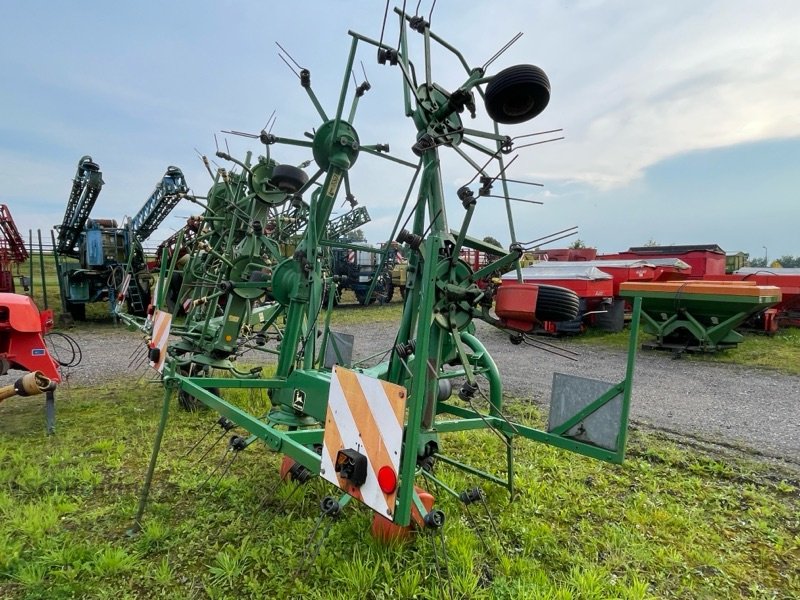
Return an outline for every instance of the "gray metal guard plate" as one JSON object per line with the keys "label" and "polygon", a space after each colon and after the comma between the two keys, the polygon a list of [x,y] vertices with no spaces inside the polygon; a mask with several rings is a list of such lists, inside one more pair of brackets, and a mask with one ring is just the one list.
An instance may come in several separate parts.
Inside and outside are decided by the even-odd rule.
{"label": "gray metal guard plate", "polygon": [[[550,409],[548,420],[548,431],[552,431],[614,386],[607,382],[554,372]],[[622,404],[622,395],[618,394],[598,410],[570,429],[563,436],[613,451],[618,449]]]}
{"label": "gray metal guard plate", "polygon": [[346,367],[351,367],[352,363],[354,340],[354,335],[330,331],[329,336],[327,340],[324,357],[324,368],[330,369],[336,364]]}

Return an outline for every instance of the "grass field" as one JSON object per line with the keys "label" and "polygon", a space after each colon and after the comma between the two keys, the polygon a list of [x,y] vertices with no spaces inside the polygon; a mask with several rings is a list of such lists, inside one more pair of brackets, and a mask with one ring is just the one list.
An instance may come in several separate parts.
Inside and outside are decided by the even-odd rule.
{"label": "grass field", "polygon": [[[590,599],[613,598],[800,598],[800,501],[797,483],[772,476],[755,465],[728,463],[634,430],[625,465],[611,466],[531,443],[517,444],[519,498],[512,504],[500,489],[484,487],[499,530],[495,534],[481,506],[472,506],[472,521],[450,497],[433,491],[448,518],[445,528],[449,582],[437,577],[431,538],[420,534],[408,545],[379,546],[369,537],[370,511],[351,505],[332,526],[316,562],[302,560],[319,512],[318,500],[333,490],[316,479],[280,506],[293,487],[278,483],[279,457],[257,444],[248,449],[216,486],[203,483],[220,458],[221,445],[201,464],[183,456],[214,420],[212,415],[172,412],[142,534],[127,537],[161,405],[158,386],[120,381],[98,390],[64,389],[60,392],[58,434],[43,436],[41,400],[10,399],[0,407],[0,598],[34,598],[443,598],[523,598]],[[447,452],[494,471],[502,470],[504,451],[491,433],[449,435],[443,444]],[[438,474],[457,491],[476,483],[470,477],[439,467]],[[539,420],[534,407],[513,401],[508,408],[518,418]],[[242,395],[236,400],[257,412],[266,404],[261,397]]]}

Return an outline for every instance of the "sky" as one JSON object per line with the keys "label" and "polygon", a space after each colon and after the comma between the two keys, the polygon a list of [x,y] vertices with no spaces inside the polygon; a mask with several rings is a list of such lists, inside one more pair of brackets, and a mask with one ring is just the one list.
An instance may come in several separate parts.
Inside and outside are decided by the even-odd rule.
{"label": "sky", "polygon": [[[516,238],[524,242],[576,225],[579,239],[608,253],[643,244],[717,244],[729,252],[745,251],[754,256],[800,255],[797,225],[800,212],[800,2],[789,0],[728,0],[649,2],[626,0],[508,0],[502,3],[437,0],[431,18],[433,31],[461,50],[470,66],[480,66],[519,31],[525,35],[489,67],[488,76],[517,63],[537,64],[549,75],[552,91],[549,107],[535,120],[500,129],[511,136],[562,128],[564,140],[523,149],[507,173],[512,179],[541,183],[543,188],[512,183],[511,195],[544,203],[512,203]],[[20,231],[41,229],[45,238],[61,220],[78,160],[88,153],[101,167],[105,184],[91,216],[121,220],[139,210],[169,165],[180,166],[195,194],[204,195],[211,183],[197,152],[213,157],[216,141],[237,157],[264,154],[263,144],[221,133],[224,129],[258,133],[275,110],[274,135],[297,138],[323,123],[292,72],[279,59],[277,41],[312,74],[312,85],[328,115],[334,113],[350,45],[349,28],[374,39],[380,38],[384,1],[372,0],[109,2],[82,2],[2,1],[3,31],[0,42],[0,202],[8,205]],[[373,47],[362,46],[357,53],[372,87],[359,102],[355,123],[361,143],[389,143],[394,156],[413,161],[414,126],[403,112],[400,70],[377,64]],[[369,242],[384,242],[391,230],[411,178],[412,170],[362,154],[351,172],[352,191],[373,217],[364,230]],[[441,150],[449,226],[458,229],[464,214],[454,192],[471,178],[474,170],[450,149]],[[481,198],[469,234],[511,241],[501,199]],[[464,70],[448,54],[436,51],[432,58],[433,80],[448,91],[465,81]],[[200,209],[183,201],[153,238],[153,247]],[[306,149],[272,145],[272,158],[295,165],[312,157]],[[420,35],[411,38],[411,59],[424,71]],[[399,24],[391,14],[385,29],[385,41],[396,45]],[[464,114],[465,126],[478,129],[490,126],[482,105],[474,122]],[[418,11],[428,18],[432,0],[421,0]],[[360,83],[364,77],[359,63],[354,70]]]}

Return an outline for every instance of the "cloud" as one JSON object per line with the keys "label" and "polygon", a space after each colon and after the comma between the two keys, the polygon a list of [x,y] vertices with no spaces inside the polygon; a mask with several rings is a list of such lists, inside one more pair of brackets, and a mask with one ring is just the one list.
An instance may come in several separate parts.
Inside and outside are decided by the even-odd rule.
{"label": "cloud", "polygon": [[800,21],[800,5],[793,2],[755,3],[723,1],[690,6],[682,2],[571,6],[561,9],[578,22],[580,35],[569,36],[568,57],[550,71],[554,97],[546,113],[549,120],[556,119],[566,130],[567,140],[527,159],[525,165],[549,179],[584,181],[602,189],[622,186],[641,176],[645,169],[668,158],[695,150],[716,148],[773,138],[800,136],[800,113],[795,109],[800,92],[800,72],[795,66],[800,47],[797,25]]}

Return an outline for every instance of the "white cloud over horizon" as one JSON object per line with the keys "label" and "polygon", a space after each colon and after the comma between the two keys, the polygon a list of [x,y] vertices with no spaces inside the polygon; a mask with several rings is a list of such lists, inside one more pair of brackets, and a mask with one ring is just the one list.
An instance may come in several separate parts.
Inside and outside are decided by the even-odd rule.
{"label": "white cloud over horizon", "polygon": [[548,122],[564,124],[567,141],[547,147],[530,160],[531,168],[543,179],[581,181],[602,189],[625,185],[637,178],[649,167],[679,154],[769,139],[800,136],[800,112],[796,109],[800,92],[800,70],[796,69],[800,50],[800,4],[793,2],[716,1],[699,4],[682,2],[656,3],[594,2],[587,5],[565,5],[550,9],[576,22],[576,28],[546,34],[569,53],[570,60],[549,70],[554,95],[546,113]]}

